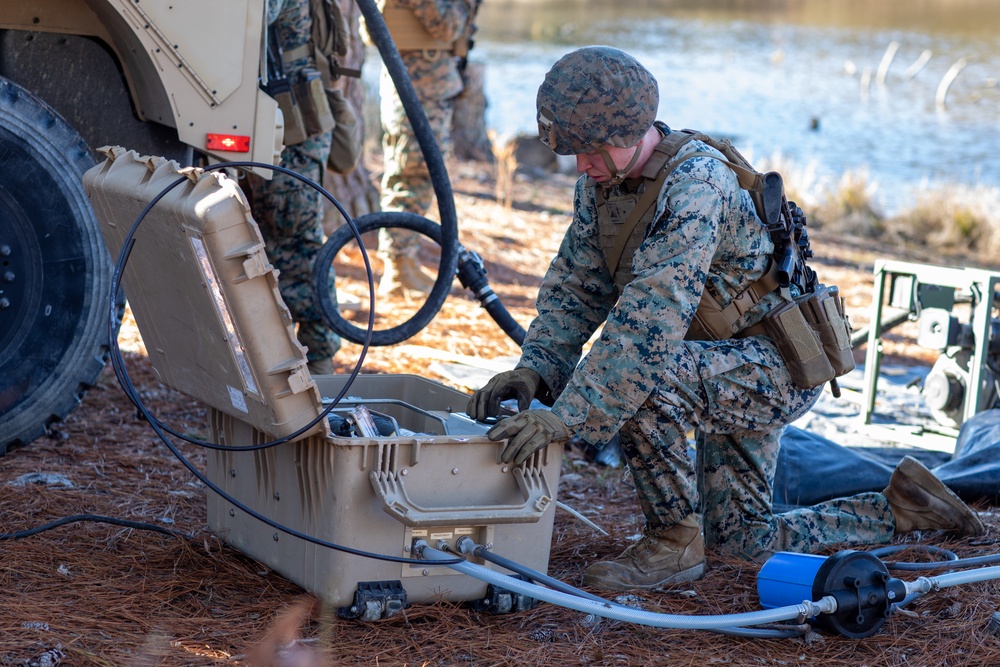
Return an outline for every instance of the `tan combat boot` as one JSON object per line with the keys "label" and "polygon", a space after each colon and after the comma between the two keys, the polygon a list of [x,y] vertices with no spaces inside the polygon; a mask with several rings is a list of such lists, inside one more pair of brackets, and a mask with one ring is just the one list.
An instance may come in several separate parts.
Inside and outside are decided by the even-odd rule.
{"label": "tan combat boot", "polygon": [[606,590],[621,591],[638,588],[649,589],[672,583],[693,581],[702,577],[705,571],[704,543],[698,518],[693,513],[673,527],[666,535],[659,537],[645,535],[635,544],[629,547],[615,560],[595,563],[585,570],[583,582],[585,586]]}
{"label": "tan combat boot", "polygon": [[387,254],[383,256],[384,269],[377,292],[378,296],[386,297],[387,296],[404,294],[404,289],[426,294],[431,292],[435,282],[434,278],[426,272],[415,256],[405,253],[397,253],[393,255]]}
{"label": "tan combat boot", "polygon": [[889,484],[882,493],[888,501],[895,521],[897,534],[920,530],[952,530],[962,537],[980,535],[985,531],[983,523],[976,514],[972,511],[926,467],[914,458],[906,455],[892,473]]}

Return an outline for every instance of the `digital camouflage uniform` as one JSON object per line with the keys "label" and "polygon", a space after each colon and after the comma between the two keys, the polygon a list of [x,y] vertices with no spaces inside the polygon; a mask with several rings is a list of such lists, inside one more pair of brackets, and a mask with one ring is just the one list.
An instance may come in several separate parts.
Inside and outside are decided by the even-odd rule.
{"label": "digital camouflage uniform", "polygon": [[[688,134],[676,135],[655,120],[660,88],[651,73],[631,56],[612,46],[588,46],[565,55],[548,71],[535,99],[540,140],[558,154],[576,156],[578,170],[587,173],[576,184],[573,220],[539,290],[536,317],[526,334],[517,368],[497,374],[472,395],[465,411],[479,421],[501,416],[501,401],[516,398],[518,413],[498,419],[485,435],[502,444],[499,461],[529,466],[538,450],[576,435],[596,446],[618,434],[647,522],[643,535],[615,559],[593,563],[584,570],[583,585],[604,590],[650,589],[700,578],[706,570],[705,546],[748,559],[761,559],[778,550],[812,552],[832,543],[884,543],[897,533],[945,529],[967,537],[985,532],[983,522],[925,466],[912,457],[903,457],[882,493],[864,493],[779,515],[772,514],[772,487],[782,428],[811,408],[822,389],[798,389],[763,320],[776,304],[797,295],[790,285],[775,293],[772,241],[751,200],[719,152]],[[700,436],[693,462],[689,453],[688,432]],[[551,410],[530,407],[533,397],[551,405]],[[600,331],[586,356],[582,348]]]}
{"label": "digital camouflage uniform", "polygon": [[[530,324],[518,366],[537,370],[556,398],[551,411],[590,444],[599,445],[618,433],[651,535],[657,538],[694,512],[702,514],[706,544],[743,558],[759,558],[780,550],[813,552],[830,543],[882,543],[892,538],[894,525],[888,502],[881,493],[867,493],[777,515],[771,514],[772,487],[782,427],[811,409],[822,389],[803,390],[794,386],[775,345],[764,335],[721,341],[684,341],[706,283],[717,294],[737,294],[763,274],[774,246],[747,193],[739,188],[735,174],[720,160],[696,156],[681,163],[664,183],[647,237],[632,258],[633,278],[620,293],[607,267],[599,240],[595,191],[600,186],[584,175],[576,184],[573,221],[543,281],[537,301],[538,317]],[[696,462],[690,459],[687,433],[695,429],[703,435]],[[738,329],[756,323],[767,306],[750,309]],[[583,346],[603,323],[602,333],[579,364]],[[692,141],[679,152],[715,151],[701,142]]]}
{"label": "digital camouflage uniform", "polygon": [[[324,321],[313,295],[312,282],[313,263],[323,245],[322,212],[322,195],[309,185],[289,175],[275,172],[271,180],[251,177],[253,213],[266,243],[269,260],[279,271],[279,290],[296,323],[298,340],[308,348],[308,361],[329,359],[340,349],[340,338]],[[311,33],[310,0],[267,0],[267,21],[275,25],[282,50],[288,52],[307,43]],[[282,150],[280,165],[320,184],[331,148],[332,132],[325,132]],[[293,81],[304,68],[313,66],[312,59],[306,57],[285,64],[286,76]],[[330,295],[336,304],[336,292],[331,274]]]}
{"label": "digital camouflage uniform", "polygon": [[[381,115],[383,138],[384,173],[381,184],[381,209],[385,211],[402,211],[423,215],[427,213],[433,200],[433,188],[425,160],[388,71],[383,65],[380,79]],[[400,55],[443,155],[448,156],[452,152],[451,133],[454,100],[464,89],[458,58],[445,50],[401,50]],[[425,30],[438,41],[451,42],[457,39],[468,26],[472,9],[469,0],[397,0],[397,4],[411,9]],[[421,234],[407,230],[393,229],[390,235],[385,229],[380,231],[379,249],[387,254],[415,252]]]}

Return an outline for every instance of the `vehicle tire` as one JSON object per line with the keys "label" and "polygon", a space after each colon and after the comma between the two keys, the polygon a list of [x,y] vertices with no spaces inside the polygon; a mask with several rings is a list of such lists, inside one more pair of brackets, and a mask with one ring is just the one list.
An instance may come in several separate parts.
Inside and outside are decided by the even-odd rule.
{"label": "vehicle tire", "polygon": [[43,101],[10,80],[0,77],[0,215],[0,341],[0,455],[6,454],[10,446],[27,444],[46,433],[50,425],[70,413],[97,379],[107,360],[112,264],[82,182],[83,173],[96,163],[82,136]]}

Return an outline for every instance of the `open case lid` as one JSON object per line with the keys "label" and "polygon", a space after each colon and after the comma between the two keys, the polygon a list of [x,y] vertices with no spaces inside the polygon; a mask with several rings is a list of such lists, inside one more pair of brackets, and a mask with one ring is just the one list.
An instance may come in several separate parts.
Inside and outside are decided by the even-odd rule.
{"label": "open case lid", "polygon": [[[135,234],[135,242],[121,282],[159,381],[276,437],[288,436],[315,419],[322,409],[320,394],[306,368],[306,349],[295,338],[293,320],[278,291],[277,272],[268,261],[262,237],[239,185],[222,172],[180,167],[176,162],[157,157],[144,157],[120,147],[100,149],[107,158],[84,174],[84,184],[112,256],[117,258],[127,234],[145,206],[178,179],[185,178],[151,209]],[[325,419],[304,435],[329,433]]]}

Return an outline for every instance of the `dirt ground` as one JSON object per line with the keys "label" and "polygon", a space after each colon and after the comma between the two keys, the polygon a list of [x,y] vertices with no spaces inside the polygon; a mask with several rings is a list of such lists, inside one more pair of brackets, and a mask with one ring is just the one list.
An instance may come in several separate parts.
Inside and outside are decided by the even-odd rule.
{"label": "dirt ground", "polygon": [[[1000,583],[954,587],[926,596],[890,619],[876,635],[859,641],[817,631],[795,639],[758,639],[601,621],[546,603],[516,614],[492,615],[447,602],[414,605],[392,618],[369,623],[341,620],[292,583],[225,544],[206,529],[206,491],[168,451],[128,401],[109,367],[78,408],[47,437],[0,459],[0,532],[11,534],[68,516],[101,515],[177,531],[178,537],[120,524],[80,521],[0,544],[0,665],[146,666],[151,665],[370,665],[374,666],[607,665],[1000,665],[1000,630],[992,616],[1000,609]],[[496,205],[492,166],[462,163],[452,170],[463,245],[483,255],[493,289],[523,327],[531,321],[536,288],[569,220],[572,179],[560,176],[545,184],[523,179],[514,182],[512,208]],[[605,536],[563,509],[556,512],[549,574],[577,586],[588,563],[617,555],[641,526],[632,486],[622,470],[590,464],[578,451],[565,454],[558,498],[609,531]],[[448,383],[431,369],[433,362],[461,355],[491,359],[517,355],[517,347],[458,284],[431,324],[399,346],[370,349],[362,367],[366,373],[411,373]],[[757,565],[709,555],[709,571],[702,581],[644,593],[629,600],[645,609],[675,614],[723,614],[760,609],[756,589]],[[941,263],[932,252],[879,246],[873,242],[816,232],[812,236],[821,280],[842,287],[856,329],[867,325],[874,259],[881,257]],[[129,373],[154,415],[181,431],[204,436],[208,430],[203,406],[157,382],[133,325],[127,317],[121,337]],[[994,507],[978,505],[989,530],[984,537],[954,540],[939,532],[908,537],[908,541],[948,548],[965,557],[999,552],[1000,516]],[[888,337],[884,347],[894,363],[927,363],[934,358],[912,344],[913,328],[903,327]],[[364,295],[360,255],[349,247],[337,258],[341,290]],[[397,297],[379,305],[378,329],[405,320],[420,303]],[[357,361],[361,347],[347,343],[335,361],[339,372],[348,372]],[[179,449],[203,470],[205,451],[182,443]]]}

